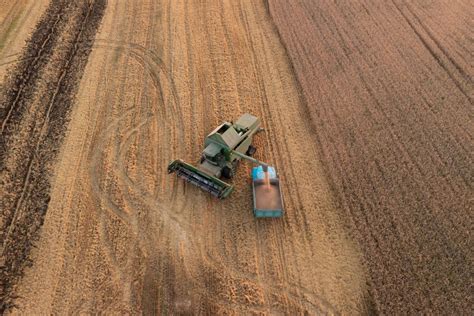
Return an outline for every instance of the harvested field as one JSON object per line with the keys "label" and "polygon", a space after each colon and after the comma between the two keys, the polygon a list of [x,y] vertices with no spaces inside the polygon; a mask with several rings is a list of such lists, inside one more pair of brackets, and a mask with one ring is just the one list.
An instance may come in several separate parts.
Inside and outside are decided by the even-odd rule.
{"label": "harvested field", "polygon": [[473,143],[472,20],[474,10],[470,1],[382,2],[349,1],[345,3],[269,0],[269,10],[287,49],[303,92],[324,165],[333,187],[346,212],[350,227],[364,254],[371,292],[377,311],[384,314],[465,314],[472,310],[472,286],[471,281],[473,262],[472,217],[473,167]]}
{"label": "harvested field", "polygon": [[[472,95],[472,36],[469,32],[473,10],[467,1],[421,3],[348,1],[344,3],[276,0],[263,1],[105,0],[75,1],[57,0],[0,2],[0,123],[0,312],[27,314],[290,314],[366,314],[469,313],[470,301],[473,160]],[[250,165],[242,162],[233,181],[235,190],[228,199],[220,201],[167,173],[168,162],[178,158],[194,164],[199,160],[205,136],[221,122],[235,120],[246,111],[261,118],[265,132],[255,136],[256,158],[277,167],[286,215],[281,219],[254,219],[252,212]]]}
{"label": "harvested field", "polygon": [[0,238],[1,242],[0,255],[0,312],[12,306],[12,293],[14,285],[22,274],[23,269],[29,262],[29,253],[33,243],[36,239],[48,206],[51,170],[64,133],[77,82],[86,63],[91,44],[88,40],[93,38],[100,19],[103,6],[99,1],[77,5],[59,1],[53,1],[41,19],[18,63],[11,71],[5,82],[0,101],[1,136],[0,147],[0,190],[2,197],[0,203]]}
{"label": "harvested field", "polygon": [[[24,277],[14,285],[16,312],[24,314],[129,313],[159,314],[166,313],[289,314],[366,312],[367,289],[358,249],[345,234],[340,215],[318,159],[316,144],[306,141],[315,136],[307,119],[287,57],[263,2],[245,1],[142,1],[109,1],[79,86],[74,105],[67,114],[67,131],[55,161],[41,179],[51,184],[39,239],[29,254],[32,265],[24,270]],[[266,131],[256,137],[257,157],[274,165],[279,171],[287,215],[281,220],[255,220],[252,214],[250,164],[241,164],[237,178],[233,180],[236,190],[228,199],[220,202],[193,186],[187,185],[165,171],[172,159],[180,158],[193,163],[199,159],[205,135],[223,120],[235,120],[246,111],[261,117]],[[45,63],[61,62],[62,58],[47,57]]]}

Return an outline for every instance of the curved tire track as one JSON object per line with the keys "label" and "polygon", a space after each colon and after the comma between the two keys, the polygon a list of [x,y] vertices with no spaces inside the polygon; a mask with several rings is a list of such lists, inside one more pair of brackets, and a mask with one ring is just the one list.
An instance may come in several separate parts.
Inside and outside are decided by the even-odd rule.
{"label": "curved tire track", "polygon": [[[256,280],[255,276],[244,272],[234,267],[233,263],[223,265],[219,264],[219,260],[209,255],[191,238],[186,237],[191,230],[190,223],[177,216],[174,207],[170,207],[176,200],[176,183],[173,189],[169,202],[157,199],[143,187],[129,176],[126,167],[126,155],[133,141],[132,137],[152,122],[148,116],[132,127],[122,140],[114,145],[120,148],[116,157],[117,177],[122,184],[130,188],[135,196],[151,211],[159,214],[165,225],[165,232],[178,240],[174,240],[175,246],[184,241],[188,246],[189,255],[193,257],[198,256],[208,258],[204,260],[209,264],[209,268],[214,269],[233,279],[262,285],[264,291],[270,294],[284,293],[290,299],[300,301],[307,310],[311,310],[315,313],[338,314],[329,303],[318,297],[311,291],[299,285],[290,283],[281,285],[265,280]],[[104,41],[99,39],[95,46],[99,48],[111,48],[118,49],[131,56],[142,65],[152,78],[152,82],[158,94],[162,96],[164,91],[160,77],[160,72],[164,73],[166,79],[170,78],[169,73],[161,60],[151,52],[139,45]],[[248,306],[243,303],[233,302],[220,298],[219,302],[225,306],[246,310],[268,311],[265,307],[257,305]],[[162,123],[172,121],[178,117],[178,122],[182,122],[182,116],[180,119],[179,102],[172,105],[172,117],[160,118]],[[127,117],[127,112],[113,122],[113,126],[109,126],[102,137],[114,138],[114,127]],[[207,288],[201,282],[193,282],[194,288],[204,297],[209,297]],[[180,130],[180,140],[184,140],[184,132],[175,125],[172,130]],[[175,102],[179,100],[175,89],[171,88]],[[98,175],[99,169],[94,169],[91,173],[91,177]],[[129,202],[134,217],[137,213],[133,208],[133,202]],[[101,151],[104,141],[94,149]],[[116,213],[117,206],[108,204],[114,209],[113,213]],[[186,205],[189,195],[187,195],[182,207]],[[180,231],[180,237],[176,237],[175,231]],[[149,245],[153,244],[156,240],[145,242]],[[100,191],[101,197],[108,194]],[[133,198],[127,193],[129,201]],[[174,82],[170,81],[169,85],[173,86]],[[189,275],[193,275],[192,271],[188,271]],[[273,307],[272,312],[278,312]],[[138,230],[137,235],[143,234]],[[163,128],[168,128],[164,123]],[[143,236],[138,238],[147,239]],[[151,264],[157,263],[152,260]],[[229,261],[224,259],[223,263]],[[158,115],[152,113],[148,115]],[[149,247],[147,252],[151,252]],[[164,102],[161,106],[168,103]]]}

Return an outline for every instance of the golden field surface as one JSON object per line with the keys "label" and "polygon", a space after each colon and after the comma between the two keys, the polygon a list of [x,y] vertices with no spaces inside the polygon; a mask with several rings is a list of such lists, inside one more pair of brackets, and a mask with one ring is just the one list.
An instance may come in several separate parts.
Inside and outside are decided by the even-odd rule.
{"label": "golden field surface", "polygon": [[[469,8],[461,1],[450,7],[434,0],[429,9],[396,2],[386,6],[358,1],[341,5],[301,1],[207,1],[142,0],[24,1],[0,1],[0,311],[15,314],[246,314],[266,315],[403,313],[449,311],[439,303],[448,300],[453,311],[465,312],[468,305],[466,278],[470,265],[470,216],[468,193],[472,185],[472,128],[466,123],[472,116],[472,56],[465,47],[472,43],[465,31]],[[167,173],[167,165],[177,157],[195,165],[200,157],[205,136],[223,121],[233,121],[246,112],[261,118],[265,131],[254,137],[255,157],[277,168],[281,183],[285,212],[281,219],[255,219],[252,213],[251,165],[243,162],[231,182],[236,190],[223,201]],[[466,10],[457,22],[453,18],[464,6]],[[443,21],[449,21],[448,26],[435,32]]]}

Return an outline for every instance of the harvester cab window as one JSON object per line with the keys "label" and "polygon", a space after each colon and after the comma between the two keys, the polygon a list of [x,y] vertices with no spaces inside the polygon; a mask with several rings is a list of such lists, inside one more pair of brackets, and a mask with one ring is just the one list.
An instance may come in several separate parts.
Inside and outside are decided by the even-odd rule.
{"label": "harvester cab window", "polygon": [[225,133],[230,126],[226,124],[224,124],[218,129],[217,133],[221,134]]}
{"label": "harvester cab window", "polygon": [[203,152],[207,160],[213,162],[217,162],[218,160],[218,156],[220,152],[221,148],[217,145],[213,143],[212,143],[205,147],[205,149],[204,152]]}

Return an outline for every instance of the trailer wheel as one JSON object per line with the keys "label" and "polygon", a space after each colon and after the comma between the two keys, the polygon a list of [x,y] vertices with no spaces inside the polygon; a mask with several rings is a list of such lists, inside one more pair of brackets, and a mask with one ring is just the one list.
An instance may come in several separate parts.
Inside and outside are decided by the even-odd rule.
{"label": "trailer wheel", "polygon": [[233,177],[233,173],[232,169],[227,166],[226,166],[222,169],[222,173],[221,171],[223,177],[227,179],[231,179]]}
{"label": "trailer wheel", "polygon": [[256,150],[256,148],[254,146],[250,145],[246,153],[249,156],[253,156],[255,154]]}

